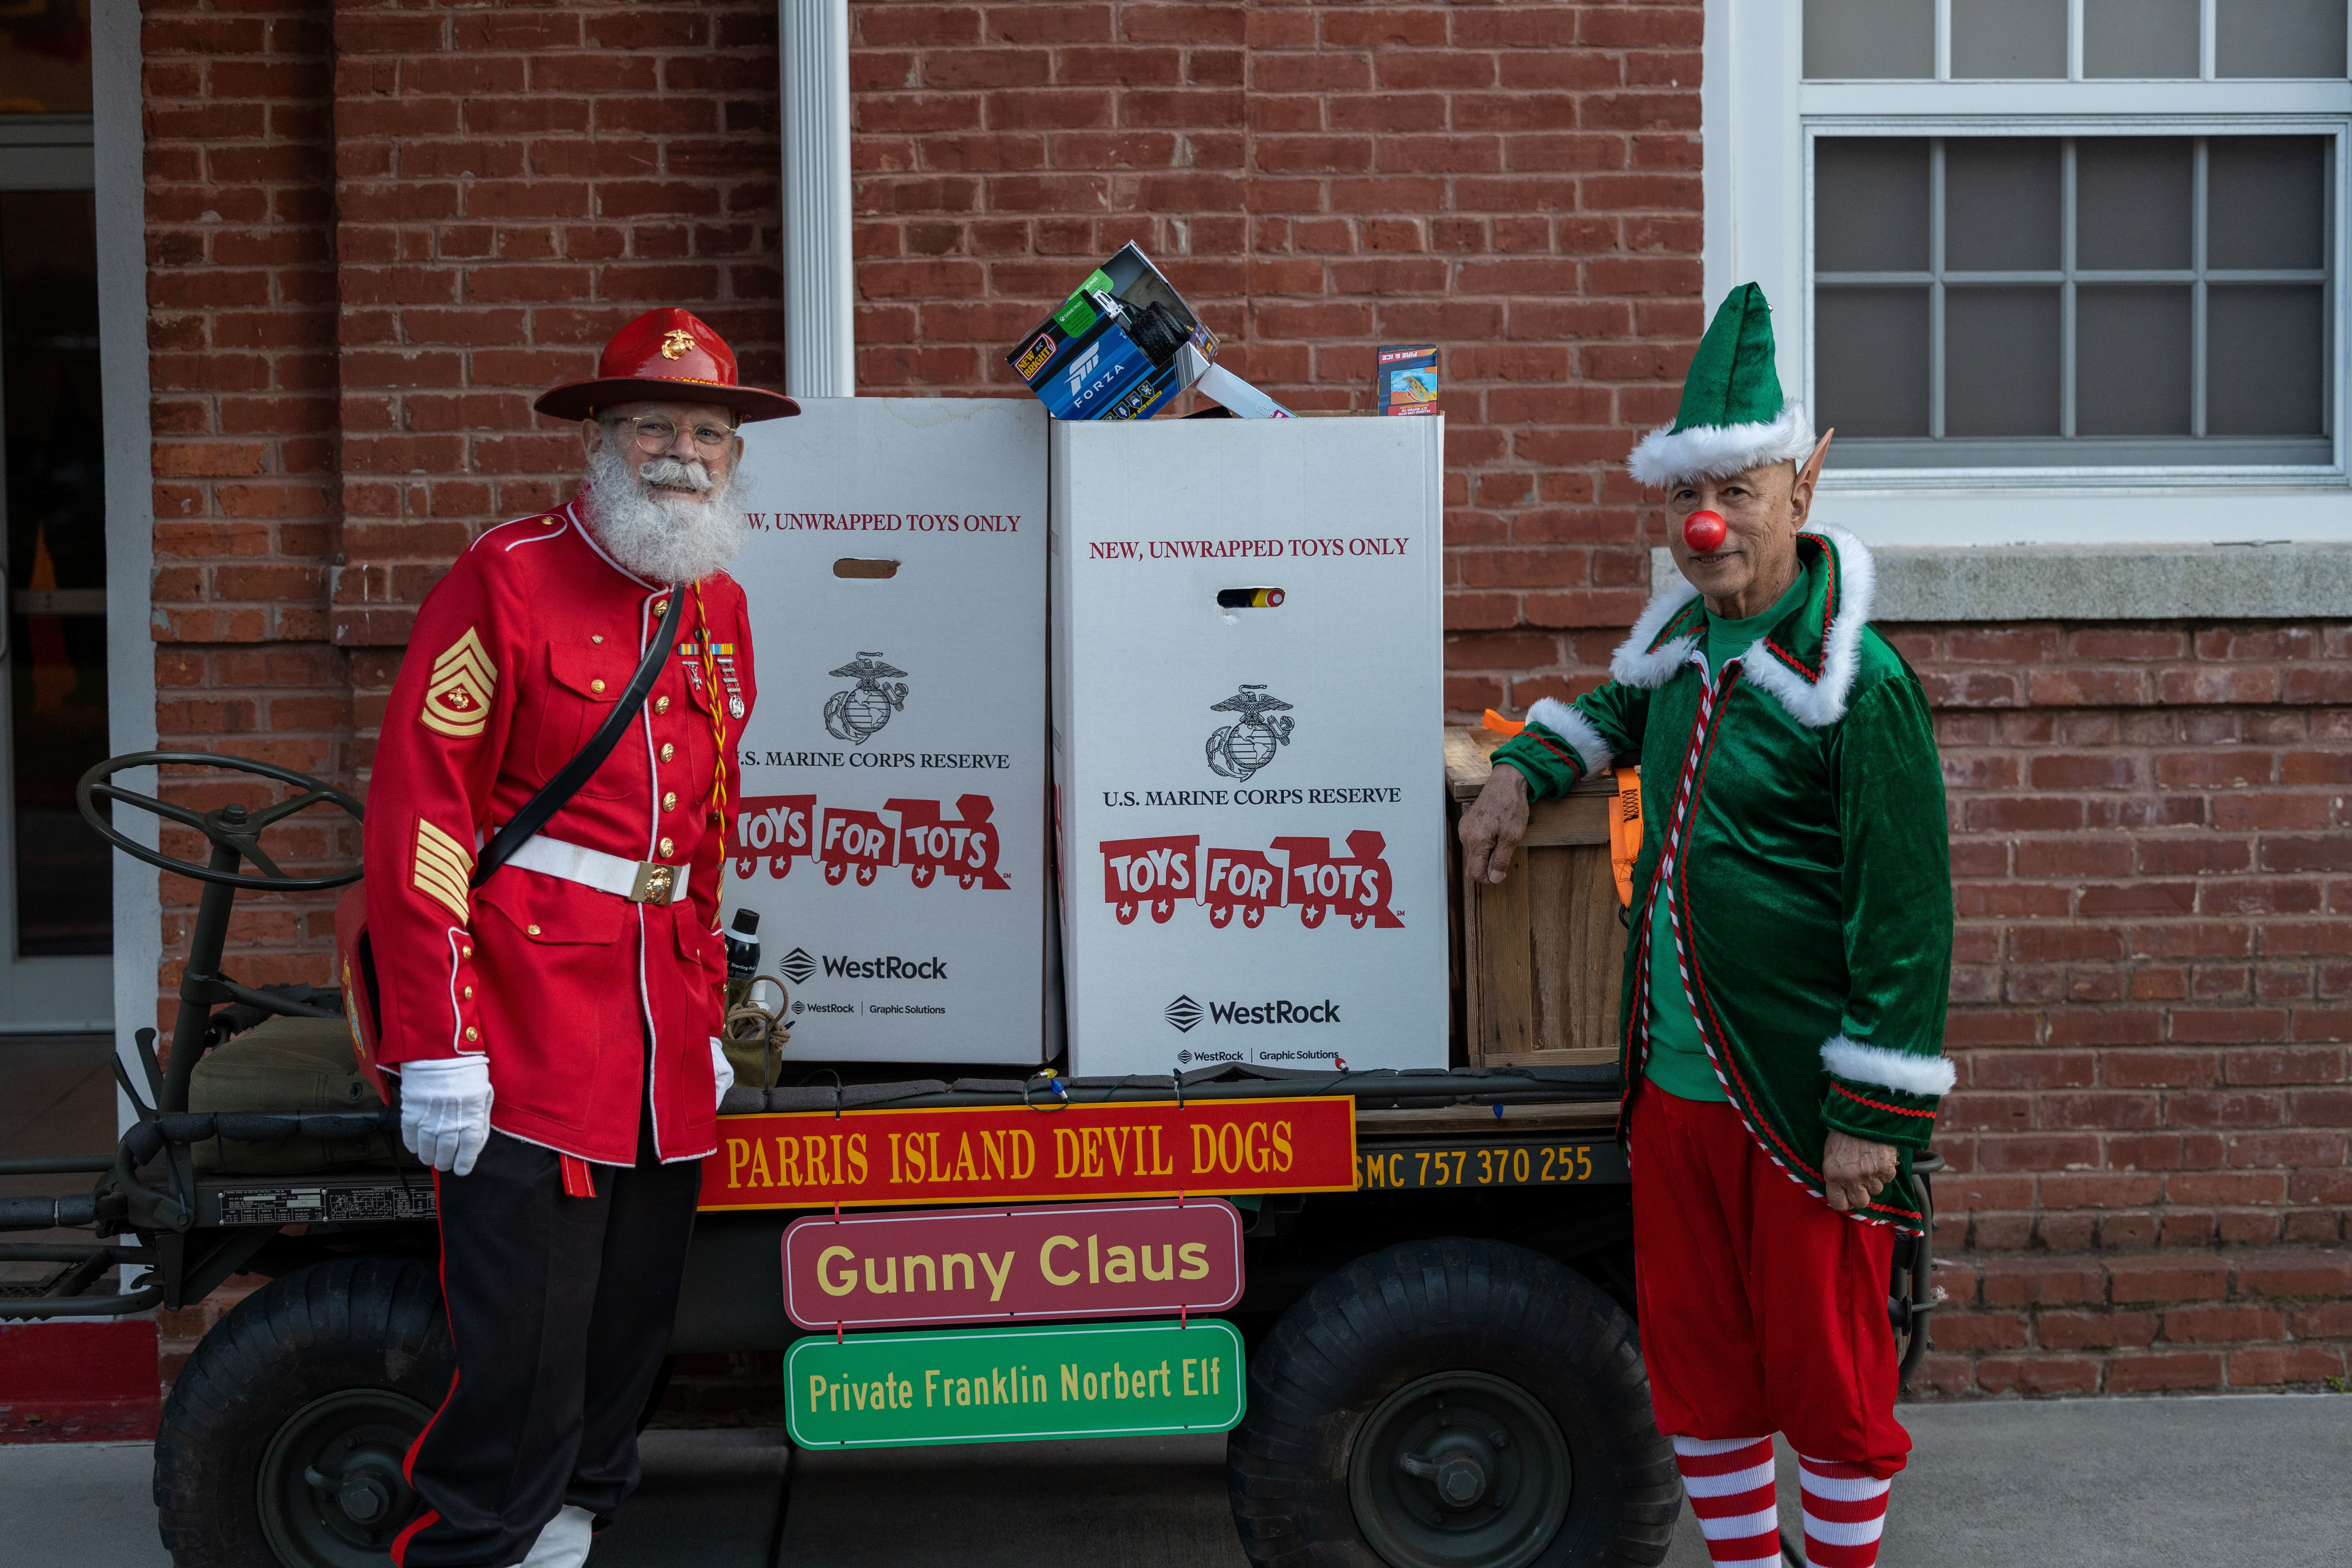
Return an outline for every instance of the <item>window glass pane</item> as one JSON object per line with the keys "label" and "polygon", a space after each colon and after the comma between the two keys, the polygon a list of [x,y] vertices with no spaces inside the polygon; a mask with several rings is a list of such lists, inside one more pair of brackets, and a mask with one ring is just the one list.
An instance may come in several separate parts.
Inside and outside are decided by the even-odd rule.
{"label": "window glass pane", "polygon": [[2061,150],[2055,138],[1953,138],[1945,142],[1946,172],[1945,266],[1953,270],[2055,269],[2060,267]]}
{"label": "window glass pane", "polygon": [[2077,142],[2077,266],[2088,269],[2184,269],[2193,266],[2193,145],[2189,138],[2084,138]]}
{"label": "window glass pane", "polygon": [[2200,0],[2084,0],[2084,69],[2086,78],[2151,78],[2194,79],[2200,75]]}
{"label": "window glass pane", "polygon": [[2053,436],[2059,433],[2059,370],[2060,319],[2058,289],[2051,288],[1953,288],[1947,290],[1945,310],[1946,434],[1952,437]]}
{"label": "window glass pane", "polygon": [[2218,268],[2317,268],[2326,265],[2324,237],[2326,143],[2318,137],[2216,137],[2209,142],[2209,266]]}
{"label": "window glass pane", "polygon": [[1987,79],[2064,78],[2067,68],[2067,0],[1951,0],[1951,76],[1960,79]]}
{"label": "window glass pane", "polygon": [[2343,78],[2347,68],[2347,6],[2344,0],[2216,0],[2216,72],[2222,78]]}
{"label": "window glass pane", "polygon": [[1925,139],[1822,138],[1815,142],[1815,264],[1817,271],[1925,271],[1928,266],[1928,143]]}
{"label": "window glass pane", "polygon": [[2185,436],[2190,433],[2191,296],[2189,287],[2081,286],[2077,294],[2077,344],[2076,431],[2079,436]]}
{"label": "window glass pane", "polygon": [[89,0],[7,0],[0,5],[0,114],[37,113],[89,113],[92,108]]}
{"label": "window glass pane", "polygon": [[1934,0],[1805,0],[1803,24],[1803,75],[1809,79],[1931,79],[1934,74]]}
{"label": "window glass pane", "polygon": [[2316,435],[2322,432],[2322,289],[2316,286],[2213,286],[2209,289],[2207,427],[2210,435]]}
{"label": "window glass pane", "polygon": [[1816,291],[1814,333],[1815,374],[1821,405],[1816,412],[1816,426],[1855,437],[1925,437],[1928,428],[1928,310],[1927,289],[1825,288]]}

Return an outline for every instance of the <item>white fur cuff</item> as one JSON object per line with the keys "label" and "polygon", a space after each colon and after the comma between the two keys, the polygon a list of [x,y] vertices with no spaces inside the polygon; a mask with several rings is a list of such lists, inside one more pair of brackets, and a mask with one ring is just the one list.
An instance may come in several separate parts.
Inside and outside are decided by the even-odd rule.
{"label": "white fur cuff", "polygon": [[1940,1056],[1932,1058],[1859,1042],[1842,1035],[1825,1041],[1821,1053],[1824,1066],[1831,1073],[1852,1081],[1874,1084],[1918,1096],[1939,1096],[1948,1091],[1956,1080],[1956,1068],[1951,1061]]}
{"label": "white fur cuff", "polygon": [[1587,778],[1606,770],[1614,753],[1597,729],[1580,711],[1555,698],[1541,699],[1528,709],[1528,722],[1541,725],[1568,743],[1583,765]]}

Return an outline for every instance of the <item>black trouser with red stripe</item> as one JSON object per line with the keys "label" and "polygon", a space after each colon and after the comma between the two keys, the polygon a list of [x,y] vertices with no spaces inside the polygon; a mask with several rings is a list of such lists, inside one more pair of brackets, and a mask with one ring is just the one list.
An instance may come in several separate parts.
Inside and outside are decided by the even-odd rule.
{"label": "black trouser with red stripe", "polygon": [[410,1478],[426,1510],[396,1542],[392,1558],[404,1568],[505,1568],[521,1562],[542,1527],[567,1503],[607,1517],[639,1481],[636,1425],[667,1349],[700,1183],[701,1162],[658,1164],[650,1145],[651,1113],[643,1114],[635,1167],[593,1166],[593,1196],[566,1197],[557,1152],[495,1131],[467,1176],[437,1175],[443,1284],[458,1370],[448,1396],[409,1455]]}

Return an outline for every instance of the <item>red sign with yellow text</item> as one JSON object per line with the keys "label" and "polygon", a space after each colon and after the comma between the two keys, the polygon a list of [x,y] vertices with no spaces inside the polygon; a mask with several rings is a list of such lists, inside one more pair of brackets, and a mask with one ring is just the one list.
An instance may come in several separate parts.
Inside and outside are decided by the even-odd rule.
{"label": "red sign with yellow text", "polygon": [[1354,1104],[1345,1096],[1068,1105],[1063,1110],[1001,1107],[770,1113],[720,1118],[719,1152],[706,1163],[702,1210],[1013,1202],[1345,1191],[1356,1189]]}

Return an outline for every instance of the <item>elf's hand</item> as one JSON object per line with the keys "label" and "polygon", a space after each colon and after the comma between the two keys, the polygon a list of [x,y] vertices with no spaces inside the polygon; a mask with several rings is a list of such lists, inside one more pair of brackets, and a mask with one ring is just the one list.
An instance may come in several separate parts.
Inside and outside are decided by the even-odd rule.
{"label": "elf's hand", "polygon": [[1823,1163],[1824,1185],[1829,1206],[1843,1213],[1862,1209],[1874,1194],[1895,1177],[1898,1170],[1897,1150],[1892,1145],[1863,1140],[1832,1129],[1828,1133]]}
{"label": "elf's hand", "polygon": [[1478,797],[1464,814],[1458,828],[1467,879],[1498,884],[1506,879],[1513,857],[1530,820],[1528,779],[1515,765],[1496,765]]}

